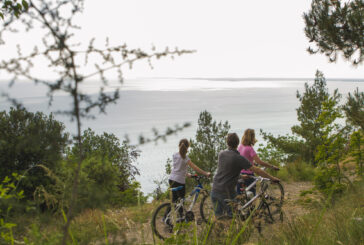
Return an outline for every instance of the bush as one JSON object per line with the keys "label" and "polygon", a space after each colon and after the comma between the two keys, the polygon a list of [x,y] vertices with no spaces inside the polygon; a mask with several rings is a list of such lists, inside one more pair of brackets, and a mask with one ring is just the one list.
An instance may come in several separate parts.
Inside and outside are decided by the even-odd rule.
{"label": "bush", "polygon": [[40,112],[35,113],[29,112],[24,109],[17,109],[11,108],[8,114],[6,111],[0,112],[0,160],[1,164],[0,173],[0,180],[14,173],[21,175],[25,173],[27,177],[22,179],[19,188],[24,190],[25,199],[30,200],[33,198],[33,194],[37,187],[42,186],[46,188],[52,183],[51,179],[47,177],[43,169],[37,167],[40,163],[53,171],[56,171],[62,158],[68,139],[68,135],[64,131],[64,124],[55,120],[52,114],[47,116]]}
{"label": "bush", "polygon": [[290,176],[291,176],[294,181],[312,181],[314,177],[316,172],[316,168],[311,165],[304,162],[301,162],[297,161],[292,163],[287,164],[286,168],[289,175]]}
{"label": "bush", "polygon": [[[90,129],[86,129],[82,135],[84,159],[81,166],[78,203],[78,209],[89,208],[98,208],[110,206],[120,206],[133,205],[145,202],[146,198],[140,190],[140,184],[134,180],[139,173],[138,169],[133,165],[139,155],[139,151],[134,146],[130,146],[127,141],[120,142],[118,138],[114,135],[105,133],[101,135],[97,135]],[[65,190],[66,200],[69,200],[70,190],[75,171],[74,171],[77,166],[76,161],[79,149],[76,144],[68,153],[68,160],[63,163],[63,179],[67,186]]]}

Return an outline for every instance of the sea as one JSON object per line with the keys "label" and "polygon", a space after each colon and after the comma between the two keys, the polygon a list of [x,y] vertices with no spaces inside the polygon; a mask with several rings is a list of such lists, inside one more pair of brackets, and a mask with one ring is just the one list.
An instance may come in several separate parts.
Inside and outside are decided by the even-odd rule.
{"label": "sea", "polygon": [[[133,79],[127,79],[121,84],[112,81],[106,91],[111,92],[117,88],[121,90],[119,99],[116,104],[110,104],[106,109],[106,114],[100,114],[97,110],[90,112],[96,119],[83,119],[82,124],[82,130],[90,128],[100,135],[104,132],[115,134],[120,140],[129,138],[131,144],[136,145],[140,151],[140,156],[135,163],[141,174],[136,178],[141,184],[141,190],[146,194],[153,192],[156,187],[155,180],[160,180],[167,177],[165,173],[165,165],[168,158],[178,151],[178,143],[181,138],[194,139],[196,132],[198,119],[201,112],[206,110],[211,113],[213,120],[220,122],[228,121],[231,126],[231,132],[236,132],[240,138],[247,127],[255,129],[258,143],[265,143],[259,133],[260,129],[275,135],[290,134],[292,125],[298,124],[296,110],[300,104],[296,96],[297,92],[303,93],[305,83],[312,84],[313,78],[137,78]],[[41,111],[47,114],[61,110],[70,109],[72,104],[71,98],[63,93],[57,93],[51,106],[49,106],[46,87],[25,81],[17,82],[11,86],[5,81],[0,81],[0,94],[7,94],[21,102],[30,111]],[[343,97],[341,102],[345,102],[348,92],[353,93],[357,87],[360,91],[364,91],[364,79],[327,79],[327,86],[331,93],[337,88]],[[173,128],[177,125],[181,126],[187,122],[192,126],[167,137],[165,141],[161,140],[138,146],[138,136],[153,137],[153,127],[161,133],[165,132],[168,127]],[[76,129],[76,123],[63,115],[55,114],[55,118],[63,122],[68,132],[75,135]],[[90,81],[82,85],[82,90],[91,95],[96,94],[100,86],[99,81]],[[13,105],[4,97],[0,97],[0,111],[7,110]]]}

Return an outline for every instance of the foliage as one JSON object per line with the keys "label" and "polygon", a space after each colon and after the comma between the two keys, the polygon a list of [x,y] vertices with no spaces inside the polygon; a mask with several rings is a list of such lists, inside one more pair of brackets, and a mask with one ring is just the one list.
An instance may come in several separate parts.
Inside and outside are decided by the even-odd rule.
{"label": "foliage", "polygon": [[41,231],[40,227],[36,224],[35,225],[34,223],[30,225],[30,228],[28,233],[28,237],[24,237],[25,243],[27,245],[35,245],[39,244],[44,245],[48,245],[59,244],[61,240],[62,236],[61,232],[55,231],[45,234],[45,233]]}
{"label": "foliage", "polygon": [[54,171],[57,169],[63,153],[68,142],[68,135],[64,131],[64,125],[54,119],[53,115],[47,116],[40,112],[35,113],[29,112],[24,109],[17,109],[11,108],[8,114],[6,111],[0,112],[0,161],[2,165],[0,172],[0,178],[2,179],[9,176],[13,173],[22,174],[26,173],[26,177],[20,183],[20,188],[24,190],[25,199],[32,199],[34,191],[38,186],[42,186],[46,187],[51,184],[51,180],[47,178],[45,172],[37,166],[41,164]]}
{"label": "foliage", "polygon": [[[305,83],[305,91],[301,95],[297,90],[297,97],[300,101],[300,105],[297,109],[297,118],[300,124],[296,125],[291,128],[293,135],[281,136],[276,137],[269,133],[264,132],[261,130],[264,140],[267,140],[273,150],[287,154],[287,161],[293,161],[300,159],[311,164],[316,165],[315,155],[316,153],[317,147],[323,143],[323,128],[321,127],[321,123],[318,119],[322,115],[324,103],[333,103],[332,107],[338,105],[340,99],[340,95],[336,89],[332,95],[330,95],[326,86],[326,80],[321,72],[317,71],[315,81],[311,86]],[[330,113],[324,116],[331,116]]]}
{"label": "foliage", "polygon": [[363,131],[359,130],[354,132],[353,132],[350,138],[349,152],[349,156],[350,158],[346,161],[349,162],[355,162],[356,166],[356,171],[359,176],[362,176],[364,171],[363,167],[364,149],[364,136]]}
{"label": "foliage", "polygon": [[[90,117],[90,111],[95,108],[104,113],[107,105],[116,101],[119,97],[119,90],[117,89],[110,93],[106,93],[105,88],[109,85],[106,73],[112,70],[118,74],[119,82],[123,83],[122,67],[127,65],[131,68],[136,61],[147,60],[151,66],[151,60],[167,56],[171,57],[194,52],[189,50],[180,50],[176,48],[170,51],[167,47],[164,51],[156,52],[154,46],[151,52],[130,48],[125,44],[114,46],[110,46],[108,38],[105,47],[97,48],[93,38],[86,47],[80,45],[75,35],[80,28],[74,22],[75,17],[83,11],[83,0],[58,1],[44,0],[35,0],[30,2],[28,11],[19,16],[19,19],[10,18],[6,20],[4,25],[0,32],[0,42],[4,44],[4,33],[18,31],[19,27],[24,27],[24,31],[32,35],[33,39],[38,37],[33,31],[38,34],[37,29],[42,30],[43,36],[39,38],[38,45],[31,51],[24,55],[20,46],[18,48],[18,57],[0,62],[0,68],[13,76],[12,83],[21,78],[46,85],[49,89],[48,95],[50,105],[55,92],[60,91],[66,92],[74,101],[71,109],[59,112],[70,116],[76,122],[77,128],[76,140],[79,151],[76,159],[77,165],[75,171],[71,193],[71,202],[68,210],[62,245],[66,244],[68,236],[68,230],[73,217],[73,211],[77,198],[80,171],[84,156],[81,135],[81,118]],[[80,90],[80,86],[88,80],[96,78],[94,76],[99,76],[101,83],[99,93],[96,98]],[[33,71],[36,68],[51,72],[57,78],[52,80],[44,80],[38,76],[42,75]],[[35,62],[41,58],[43,62]]]}
{"label": "foliage", "polygon": [[152,129],[153,136],[152,138],[146,137],[145,136],[141,134],[139,137],[139,144],[141,145],[153,142],[159,142],[157,141],[162,140],[165,142],[167,141],[167,137],[174,134],[176,135],[178,132],[182,131],[186,128],[191,126],[192,125],[188,122],[186,122],[181,125],[181,126],[177,124],[173,127],[175,128],[168,127],[165,131],[166,132],[161,133],[155,128]]}
{"label": "foliage", "polygon": [[343,117],[341,108],[338,105],[337,98],[333,97],[323,103],[321,113],[317,120],[320,126],[320,130],[322,133],[322,144],[318,145],[317,152],[315,156],[317,161],[320,166],[320,171],[315,177],[315,186],[321,191],[326,194],[330,193],[332,190],[334,193],[341,192],[346,185],[342,182],[347,179],[344,174],[340,162],[346,154],[346,146],[350,132],[350,127],[347,126],[343,127],[339,124],[334,122],[338,119]]}
{"label": "foliage", "polygon": [[0,18],[4,19],[4,15],[9,14],[13,14],[14,16],[19,17],[20,14],[28,9],[29,7],[28,1],[24,0],[4,0],[0,5]]}
{"label": "foliage", "polygon": [[[137,203],[139,198],[144,203],[143,195],[140,191],[140,187],[139,183],[135,182],[135,178],[139,173],[138,169],[134,166],[139,153],[137,149],[126,141],[120,142],[118,138],[112,134],[104,133],[100,135],[95,134],[91,129],[86,129],[82,136],[84,156],[80,177],[79,207],[101,207],[107,205],[112,205],[123,206]],[[73,178],[74,170],[77,166],[72,159],[77,157],[77,153],[79,152],[78,145],[74,145],[70,150],[68,156],[69,160],[63,163],[66,165],[62,168],[66,171],[66,179],[65,183],[70,183]]]}
{"label": "foliage", "polygon": [[[93,157],[98,157],[101,161],[101,165],[105,163],[102,161],[110,161],[111,166],[115,167],[115,172],[117,173],[118,183],[119,181],[118,188],[122,191],[128,189],[129,183],[135,180],[135,176],[139,174],[139,170],[135,166],[136,160],[139,156],[140,152],[135,146],[131,146],[128,141],[123,141],[120,145],[120,141],[114,134],[110,134],[105,132],[101,135],[97,135],[89,128],[83,132],[82,138],[84,155],[85,159],[89,159]],[[76,155],[79,150],[79,145],[74,145],[72,149],[72,154]],[[100,182],[103,176],[99,176]]]}
{"label": "foliage", "polygon": [[364,244],[364,211],[362,204],[364,201],[364,195],[360,194],[364,192],[364,183],[360,181],[355,187],[356,191],[346,192],[337,199],[334,204],[327,207],[326,212],[323,212],[326,207],[314,208],[310,208],[309,213],[306,215],[289,219],[280,226],[278,230],[274,232],[268,237],[261,237],[258,244],[268,244],[275,245],[288,244],[307,245],[320,244],[324,245],[339,244]]}
{"label": "foliage", "polygon": [[24,196],[22,191],[17,190],[15,183],[20,181],[21,177],[14,172],[11,179],[7,175],[0,183],[0,228],[1,232],[0,235],[1,241],[0,243],[5,242],[8,244],[14,244],[13,229],[17,225],[9,222],[4,218],[7,218],[8,214],[12,207],[9,204],[9,200],[21,200]]}
{"label": "foliage", "polygon": [[363,132],[364,130],[364,92],[359,93],[359,89],[357,88],[352,96],[349,92],[347,99],[347,103],[343,106],[343,110],[344,110],[346,115],[347,121],[353,125],[353,126],[360,127]]}
{"label": "foliage", "polygon": [[297,182],[302,181],[312,181],[314,178],[316,174],[316,168],[311,165],[306,163],[299,160],[298,161],[286,163],[284,166],[280,167],[280,171],[272,171],[268,170],[270,174],[277,176],[279,179],[287,181],[293,181]]}
{"label": "foliage", "polygon": [[169,158],[168,158],[165,165],[165,172],[162,177],[159,178],[154,180],[153,183],[157,186],[151,194],[152,199],[153,197],[153,200],[161,200],[166,199],[168,198],[170,194],[170,189],[169,191],[167,187],[169,186],[168,180],[172,170],[172,160]]}
{"label": "foliage", "polygon": [[304,155],[303,149],[304,141],[297,138],[297,137],[289,135],[279,135],[276,137],[269,133],[265,132],[260,128],[260,133],[265,141],[268,141],[266,146],[261,145],[261,148],[258,149],[258,153],[262,155],[262,159],[270,162],[278,164],[277,166],[283,163],[288,163],[296,160],[302,158],[301,155]]}
{"label": "foliage", "polygon": [[364,59],[364,6],[364,2],[360,0],[340,1],[342,0],[312,0],[311,9],[306,13],[304,15],[305,25],[306,23],[305,33],[310,42],[314,42],[318,48],[314,49],[310,48],[307,50],[311,53],[323,53],[328,57],[330,62],[333,62],[337,60],[338,53],[342,53],[345,59],[352,62],[355,65],[362,63]]}
{"label": "foliage", "polygon": [[211,114],[206,111],[200,113],[198,121],[198,127],[195,138],[190,140],[190,149],[188,155],[193,162],[202,169],[209,172],[214,173],[217,167],[218,153],[222,150],[227,148],[225,140],[230,128],[228,121],[216,123],[218,122],[213,121]]}

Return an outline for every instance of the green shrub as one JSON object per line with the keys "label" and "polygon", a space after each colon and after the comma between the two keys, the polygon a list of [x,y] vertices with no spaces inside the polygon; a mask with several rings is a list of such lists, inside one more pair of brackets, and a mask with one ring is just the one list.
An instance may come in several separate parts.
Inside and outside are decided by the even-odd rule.
{"label": "green shrub", "polygon": [[[146,198],[140,190],[140,184],[134,179],[139,173],[138,169],[133,165],[139,155],[139,151],[134,146],[130,146],[127,141],[120,142],[118,138],[114,135],[105,133],[98,135],[90,129],[86,129],[82,136],[84,157],[79,178],[79,184],[78,203],[77,207],[80,211],[85,208],[102,208],[110,206],[122,206],[133,205],[145,202]],[[74,177],[77,159],[78,146],[76,144],[68,153],[68,160],[63,162],[63,178],[66,185],[64,196],[69,201],[72,185],[72,181]]]}
{"label": "green shrub", "polygon": [[297,161],[292,163],[287,164],[286,168],[289,175],[290,176],[291,176],[294,181],[312,181],[315,175],[316,169],[316,168],[311,165],[304,162],[301,162]]}
{"label": "green shrub", "polygon": [[273,175],[285,181],[311,181],[313,180],[316,173],[316,168],[310,164],[300,161],[296,161],[294,162],[287,163],[283,166],[281,166],[279,171],[274,171],[270,169],[267,169],[268,172]]}
{"label": "green shrub", "polygon": [[24,109],[17,109],[11,108],[9,112],[4,111],[0,113],[0,160],[1,164],[0,173],[0,180],[14,173],[21,175],[26,174],[26,178],[23,178],[19,185],[20,189],[24,190],[25,199],[29,200],[33,200],[33,194],[37,187],[42,185],[46,189],[53,181],[45,175],[44,170],[36,166],[41,164],[54,171],[58,168],[68,140],[68,135],[64,131],[64,124],[55,120],[52,114],[47,116],[40,112],[33,113],[29,112]]}

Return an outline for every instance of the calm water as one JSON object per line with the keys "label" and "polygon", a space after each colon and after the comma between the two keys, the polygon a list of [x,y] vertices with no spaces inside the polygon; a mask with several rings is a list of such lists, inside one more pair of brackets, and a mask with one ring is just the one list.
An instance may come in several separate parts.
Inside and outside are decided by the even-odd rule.
{"label": "calm water", "polygon": [[[121,139],[127,134],[133,143],[136,143],[139,135],[151,136],[151,129],[155,127],[162,132],[168,127],[187,122],[191,122],[192,126],[177,134],[169,137],[167,142],[150,143],[139,148],[142,152],[137,164],[141,174],[138,178],[142,185],[142,191],[146,193],[152,192],[155,187],[153,180],[163,177],[166,159],[178,150],[177,144],[180,138],[191,138],[195,135],[199,113],[204,110],[208,110],[216,121],[229,121],[232,131],[238,133],[240,138],[245,128],[262,129],[275,135],[289,133],[291,126],[297,123],[295,110],[299,105],[296,95],[296,90],[303,91],[304,80],[242,81],[190,79],[136,79],[126,81],[122,87],[121,98],[117,104],[108,106],[107,115],[96,115],[98,119],[83,121],[83,129],[89,127],[98,133],[106,132],[114,134]],[[9,89],[6,84],[0,82],[0,91],[6,91],[23,102],[29,111],[42,111],[46,113],[69,107],[72,102],[67,96],[60,94],[56,96],[53,106],[49,108],[45,97],[46,89],[29,83],[19,83]],[[345,98],[348,92],[353,92],[357,86],[360,91],[364,91],[364,83],[351,81],[328,81],[328,86],[331,91],[337,87]],[[68,131],[75,132],[75,123],[62,116],[55,117],[64,122]],[[91,82],[82,88],[90,94],[95,93],[97,87],[97,82]],[[6,110],[11,106],[4,99],[0,99],[0,110]],[[258,133],[258,144],[261,138]],[[113,83],[113,87],[119,85]]]}

